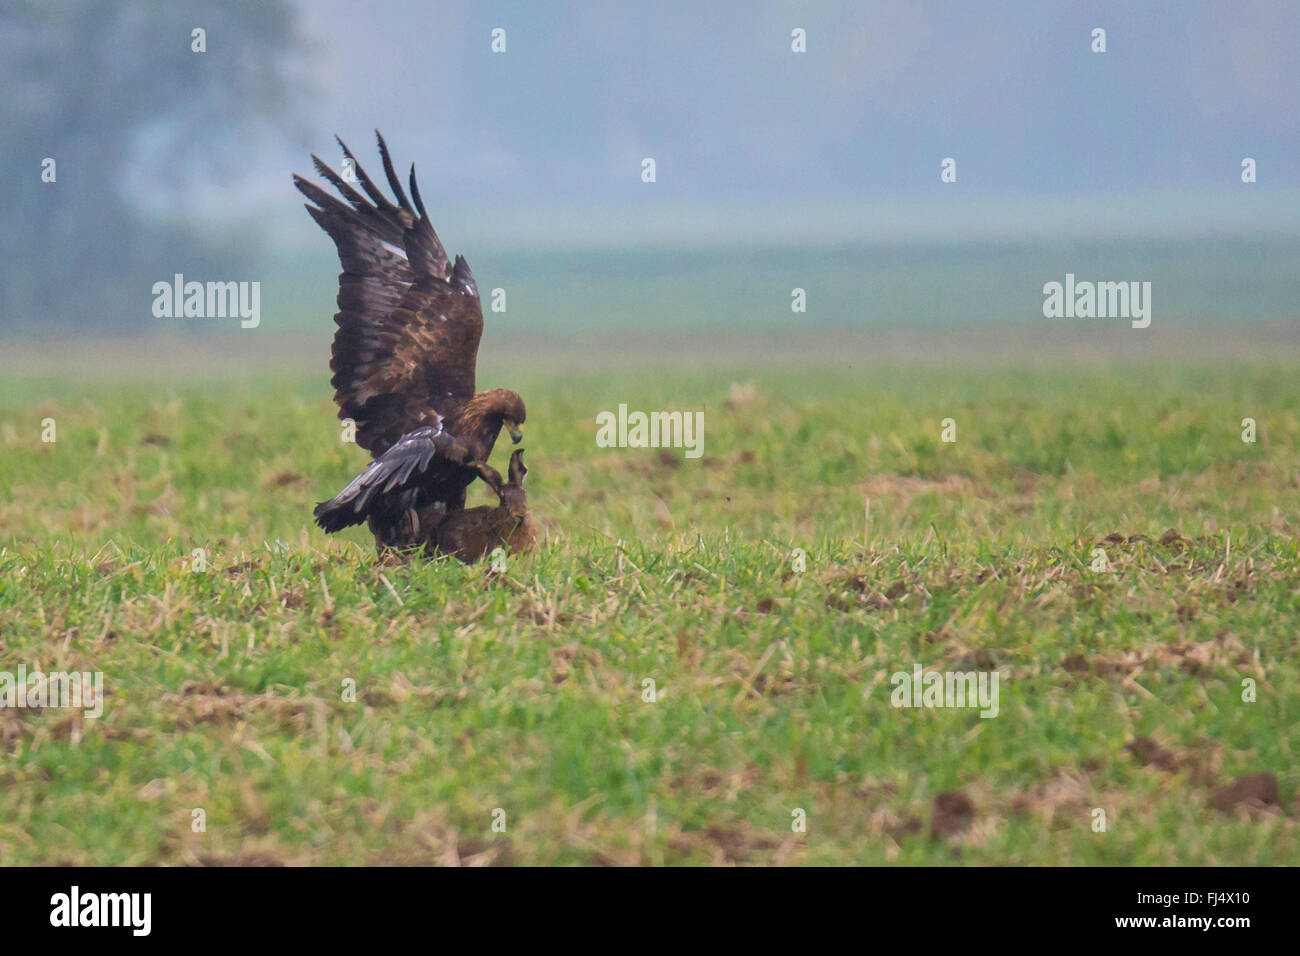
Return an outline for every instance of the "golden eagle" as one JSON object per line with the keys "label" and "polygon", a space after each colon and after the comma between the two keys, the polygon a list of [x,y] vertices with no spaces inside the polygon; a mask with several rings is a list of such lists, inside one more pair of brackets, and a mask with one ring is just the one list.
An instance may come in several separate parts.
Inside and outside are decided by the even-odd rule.
{"label": "golden eagle", "polygon": [[383,137],[375,131],[384,172],[397,201],[392,204],[368,176],[343,141],[336,138],[365,196],[313,154],[314,168],[346,199],[345,203],[295,174],[293,184],[312,202],[305,208],[335,242],[342,267],[331,366],[339,418],[355,421],[357,443],[370,452],[374,460],[335,497],[315,507],[316,521],[327,533],[367,521],[380,549],[413,547],[426,540],[446,513],[464,509],[466,488],[479,475],[478,464],[486,463],[502,426],[517,444],[526,415],[523,400],[507,388],[475,393],[476,356],[484,324],[478,290],[467,262],[459,254],[452,264],[431,225],[421,199],[412,165],[409,177],[411,201],[401,187]]}

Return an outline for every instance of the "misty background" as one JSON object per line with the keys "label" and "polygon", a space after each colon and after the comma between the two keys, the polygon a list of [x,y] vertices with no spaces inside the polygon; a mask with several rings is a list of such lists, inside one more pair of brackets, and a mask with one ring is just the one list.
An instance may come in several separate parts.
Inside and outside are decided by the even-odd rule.
{"label": "misty background", "polygon": [[[416,163],[424,201],[447,250],[467,256],[483,294],[504,287],[508,311],[488,322],[541,335],[712,328],[813,330],[866,324],[941,327],[1044,320],[1042,284],[1065,278],[1152,281],[1154,323],[1293,321],[1300,287],[1300,5],[1284,2],[1013,2],[996,5],[931,2],[530,3],[154,0],[15,2],[0,11],[4,176],[0,178],[0,337],[186,333],[250,336],[234,319],[155,319],[151,285],[172,279],[261,282],[261,330],[331,332],[338,265],[332,244],[305,213],[289,174],[312,176],[310,152],[338,169],[337,132],[374,177],[381,173],[372,130],[383,130],[400,171]],[[791,313],[792,288],[807,289],[807,313]],[[1242,183],[1243,158],[1256,160],[1258,182]],[[941,162],[955,159],[957,182],[940,182]],[[806,30],[807,53],[791,51],[793,29]],[[1106,53],[1091,51],[1095,27],[1106,29]],[[642,182],[643,158],[655,159],[656,182]],[[206,53],[191,50],[193,29],[205,30]],[[505,30],[505,53],[491,50],[495,28]],[[43,161],[53,158],[58,177],[42,182]]]}

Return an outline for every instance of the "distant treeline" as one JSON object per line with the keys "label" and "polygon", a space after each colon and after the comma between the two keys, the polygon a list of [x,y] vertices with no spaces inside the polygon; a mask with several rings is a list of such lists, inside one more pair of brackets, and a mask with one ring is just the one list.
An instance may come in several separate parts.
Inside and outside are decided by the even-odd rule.
{"label": "distant treeline", "polygon": [[[245,267],[256,244],[217,239],[184,221],[185,187],[194,177],[235,170],[241,150],[258,141],[248,131],[285,116],[293,102],[291,70],[298,45],[288,3],[206,0],[178,5],[159,0],[71,0],[59,3],[18,0],[0,7],[0,127],[11,140],[0,188],[6,227],[0,231],[0,332],[123,331],[150,321],[150,285],[177,272],[234,277]],[[127,182],[157,194],[178,210],[169,225],[140,211]]]}

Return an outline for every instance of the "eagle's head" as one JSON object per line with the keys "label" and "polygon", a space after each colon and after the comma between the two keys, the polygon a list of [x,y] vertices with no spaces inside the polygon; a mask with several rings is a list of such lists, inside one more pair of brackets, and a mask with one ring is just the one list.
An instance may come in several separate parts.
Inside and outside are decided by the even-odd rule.
{"label": "eagle's head", "polygon": [[497,388],[482,394],[486,402],[485,413],[485,422],[496,427],[494,431],[504,427],[509,433],[513,443],[517,444],[522,438],[522,426],[526,417],[524,402],[518,394],[511,390]]}

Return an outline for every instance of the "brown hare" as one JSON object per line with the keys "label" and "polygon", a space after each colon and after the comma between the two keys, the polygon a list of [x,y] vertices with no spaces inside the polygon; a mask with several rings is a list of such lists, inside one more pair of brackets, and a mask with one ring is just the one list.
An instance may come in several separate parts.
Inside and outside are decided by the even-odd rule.
{"label": "brown hare", "polygon": [[521,484],[528,470],[523,463],[523,449],[517,449],[511,456],[508,468],[508,482],[503,485],[499,472],[485,464],[476,464],[480,475],[499,497],[499,506],[483,506],[452,512],[443,519],[432,535],[432,548],[436,553],[453,555],[467,564],[478,560],[500,546],[510,553],[531,553],[537,549],[538,532],[536,523],[527,508],[526,494]]}

